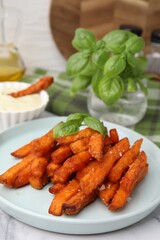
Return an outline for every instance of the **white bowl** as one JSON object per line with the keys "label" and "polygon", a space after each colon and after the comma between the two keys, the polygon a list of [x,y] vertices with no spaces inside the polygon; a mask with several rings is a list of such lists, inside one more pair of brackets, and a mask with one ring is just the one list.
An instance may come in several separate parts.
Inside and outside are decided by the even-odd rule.
{"label": "white bowl", "polygon": [[[47,92],[43,90],[38,93],[40,97],[41,101],[41,103],[33,109],[31,105],[31,109],[27,108],[29,109],[26,110],[24,105],[24,109],[16,110],[5,110],[5,111],[0,109],[0,132],[5,130],[10,127],[14,125],[22,122],[31,120],[39,117],[45,109],[47,105],[49,100],[49,96]],[[25,88],[31,84],[20,82],[3,82],[1,83],[0,84],[0,89],[2,89],[11,88],[13,92],[14,91],[20,90]]]}

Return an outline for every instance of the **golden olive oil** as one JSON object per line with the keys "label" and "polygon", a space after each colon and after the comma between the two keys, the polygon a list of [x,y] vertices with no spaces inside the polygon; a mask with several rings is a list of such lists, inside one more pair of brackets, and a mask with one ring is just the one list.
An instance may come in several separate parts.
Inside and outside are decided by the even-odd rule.
{"label": "golden olive oil", "polygon": [[23,75],[25,70],[24,65],[22,61],[21,57],[17,49],[12,45],[8,45],[6,46],[0,46],[0,81],[15,81],[20,80],[20,79]]}
{"label": "golden olive oil", "polygon": [[0,69],[0,82],[5,81],[16,81],[18,80],[23,76],[24,72],[24,68],[12,66],[1,66]]}

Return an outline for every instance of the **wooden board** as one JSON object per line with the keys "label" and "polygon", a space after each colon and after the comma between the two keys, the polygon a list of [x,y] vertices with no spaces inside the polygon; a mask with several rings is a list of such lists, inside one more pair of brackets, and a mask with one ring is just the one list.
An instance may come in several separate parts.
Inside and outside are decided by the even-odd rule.
{"label": "wooden board", "polygon": [[147,43],[149,43],[151,32],[154,28],[159,28],[160,24],[160,0],[95,0],[52,0],[50,10],[50,25],[52,34],[57,46],[63,55],[67,58],[76,51],[74,50],[71,44],[76,28],[82,27],[92,31],[97,37],[99,39],[112,30],[118,28],[122,24],[128,24],[140,26],[143,30],[143,36]]}
{"label": "wooden board", "polygon": [[50,11],[50,25],[52,34],[57,45],[62,54],[67,58],[75,52],[71,44],[71,40],[73,39],[76,28],[81,27],[91,30],[92,32],[96,34],[97,38],[100,38],[113,29],[113,20],[114,6],[115,0],[75,0],[52,0]]}

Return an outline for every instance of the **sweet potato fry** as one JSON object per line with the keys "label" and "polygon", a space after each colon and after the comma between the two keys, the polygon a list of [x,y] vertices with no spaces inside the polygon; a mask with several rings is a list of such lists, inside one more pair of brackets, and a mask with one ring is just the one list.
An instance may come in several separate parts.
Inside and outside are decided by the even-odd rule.
{"label": "sweet potato fry", "polygon": [[63,163],[66,159],[72,155],[73,155],[73,152],[72,152],[70,147],[68,146],[63,145],[61,146],[52,153],[51,156],[52,162],[56,163],[54,164],[59,164]]}
{"label": "sweet potato fry", "polygon": [[42,176],[46,170],[47,164],[48,166],[48,161],[47,157],[36,157],[33,161],[31,165],[31,175],[35,177],[39,177],[38,178],[42,177]]}
{"label": "sweet potato fry", "polygon": [[38,177],[36,177],[31,175],[29,178],[29,182],[32,187],[38,190],[42,189],[49,181],[49,179],[46,174],[45,172],[43,175],[44,176]]}
{"label": "sweet potato fry", "polygon": [[52,201],[48,211],[49,211],[49,213],[53,215],[60,216],[62,213],[62,207],[63,203],[64,203],[68,200],[79,191],[80,187],[79,182],[74,179],[72,181],[68,183],[69,184],[65,186],[61,191],[56,194]]}
{"label": "sweet potato fry", "polygon": [[14,182],[19,173],[20,172],[24,169],[29,165],[30,165],[33,160],[34,160],[35,156],[36,155],[28,155],[19,162],[10,168],[5,172],[1,175],[0,176],[0,183],[6,185],[8,187],[13,188],[14,186]]}
{"label": "sweet potato fry", "polygon": [[67,201],[63,203],[62,208],[62,212],[65,214],[70,215],[74,215],[78,213],[85,207],[89,204],[94,201],[97,196],[97,192],[92,192],[91,194],[87,195],[84,194],[82,190],[80,190]]}
{"label": "sweet potato fry", "polygon": [[49,192],[52,194],[56,194],[62,190],[66,185],[67,184],[55,183],[57,184],[53,184],[49,189]]}
{"label": "sweet potato fry", "polygon": [[89,140],[91,138],[87,137],[82,139],[81,139],[74,142],[70,144],[70,147],[72,151],[74,154],[79,153],[79,152],[88,150],[89,144],[88,146]]}
{"label": "sweet potato fry", "polygon": [[32,94],[40,92],[42,90],[46,89],[52,84],[54,80],[53,81],[53,77],[48,76],[44,76],[46,77],[43,77],[38,81],[32,84],[28,87],[22,90],[15,92],[9,93],[9,95],[15,98],[21,97],[23,96]]}
{"label": "sweet potato fry", "polygon": [[117,142],[118,144],[119,139],[119,136],[117,131],[114,127],[113,129],[110,129],[109,133],[112,144],[115,145]]}
{"label": "sweet potato fry", "polygon": [[109,179],[104,185],[104,189],[103,189],[99,191],[99,196],[103,203],[108,206],[116,192],[119,186],[119,182],[114,183],[109,181]]}
{"label": "sweet potato fry", "polygon": [[90,138],[89,143],[89,153],[92,154],[90,155],[96,159],[96,160],[101,161],[103,160],[103,151],[104,143],[104,139],[102,135],[99,133],[98,132],[94,133]]}
{"label": "sweet potato fry", "polygon": [[146,158],[147,158],[145,153],[143,152],[141,152],[137,158],[130,166],[128,170],[120,182],[120,186],[113,198],[109,206],[109,210],[114,211],[115,211],[123,207],[126,203],[129,196],[131,196],[132,193],[135,187],[145,176],[147,168]]}
{"label": "sweet potato fry", "polygon": [[55,162],[51,162],[47,165],[46,170],[47,176],[52,178],[54,174],[54,172],[62,165],[57,164],[53,163]]}
{"label": "sweet potato fry", "polygon": [[31,172],[31,164],[33,163],[30,163],[30,164],[19,172],[16,177],[14,183],[13,187],[16,188],[18,188],[26,185],[29,184],[29,179]]}
{"label": "sweet potato fry", "polygon": [[34,146],[34,141],[31,142],[21,147],[15,151],[11,153],[11,155],[17,158],[23,158],[30,154],[31,153]]}
{"label": "sweet potato fry", "polygon": [[114,164],[129,148],[130,144],[128,138],[124,138],[121,140],[107,152],[104,156],[104,157],[103,161],[95,161],[90,163],[90,171],[81,179],[80,180],[80,184],[82,189],[86,195],[90,194],[93,191],[99,186],[103,183],[104,180],[107,176],[112,168]]}
{"label": "sweet potato fry", "polygon": [[112,142],[109,136],[107,134],[104,139],[104,146],[111,146],[112,144]]}
{"label": "sweet potato fry", "polygon": [[11,153],[11,155],[18,158],[22,158],[32,153],[33,154],[35,154],[39,156],[42,156],[49,152],[53,147],[55,144],[53,132],[51,129],[49,132],[41,137],[38,138],[25,145],[21,147],[15,151]]}
{"label": "sweet potato fry", "polygon": [[136,159],[140,151],[140,149],[143,139],[140,139],[136,141],[131,147],[123,156],[123,157],[119,159],[120,160],[116,162],[108,176],[108,178],[111,182],[115,182],[120,180],[122,176],[128,168],[131,163]]}
{"label": "sweet potato fry", "polygon": [[66,145],[76,141],[77,140],[84,138],[89,137],[94,133],[97,131],[94,130],[89,128],[85,128],[85,129],[79,131],[78,133],[66,136],[60,137],[56,139],[57,142],[62,145],[62,144],[66,144]]}
{"label": "sweet potato fry", "polygon": [[68,179],[70,175],[78,170],[82,169],[89,161],[90,163],[91,156],[88,151],[82,151],[84,152],[80,152],[71,157],[67,159],[61,167],[55,171],[53,178],[53,182],[65,183]]}

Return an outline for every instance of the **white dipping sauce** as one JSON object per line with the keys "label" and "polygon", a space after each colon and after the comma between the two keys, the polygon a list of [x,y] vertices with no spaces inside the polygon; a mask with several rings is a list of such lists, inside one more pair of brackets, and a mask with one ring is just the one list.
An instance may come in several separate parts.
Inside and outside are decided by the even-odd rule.
{"label": "white dipping sauce", "polygon": [[0,88],[0,111],[8,112],[9,111],[20,111],[31,110],[41,106],[42,104],[42,100],[40,96],[40,94],[35,94],[27,95],[22,97],[16,98],[13,97],[8,95],[8,93],[15,92],[15,91],[19,91],[21,89],[13,88]]}

